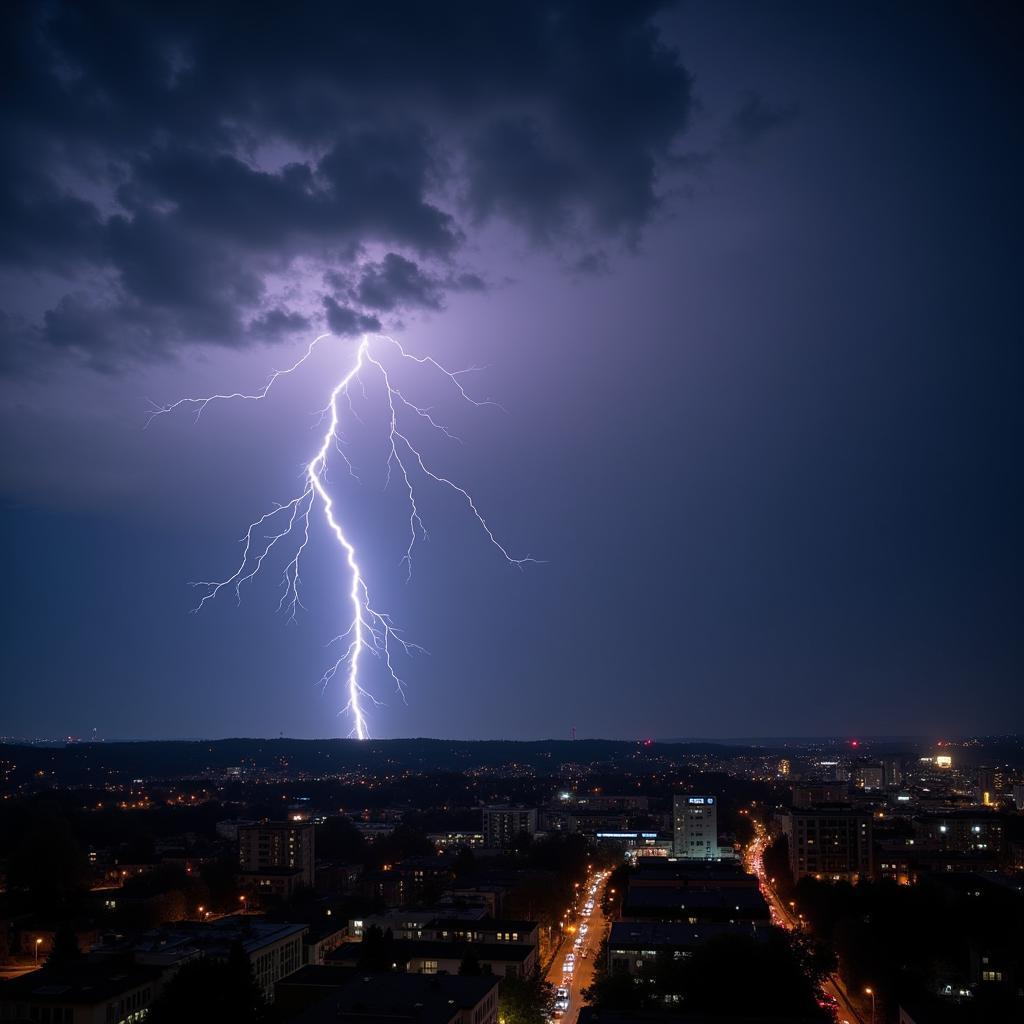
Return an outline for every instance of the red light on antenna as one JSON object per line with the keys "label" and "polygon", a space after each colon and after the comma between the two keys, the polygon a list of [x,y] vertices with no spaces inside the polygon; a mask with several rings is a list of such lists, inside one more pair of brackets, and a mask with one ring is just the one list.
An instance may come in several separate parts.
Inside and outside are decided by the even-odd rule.
{"label": "red light on antenna", "polygon": [[851,742],[851,746],[855,748],[859,746],[859,741],[855,739],[850,741]]}

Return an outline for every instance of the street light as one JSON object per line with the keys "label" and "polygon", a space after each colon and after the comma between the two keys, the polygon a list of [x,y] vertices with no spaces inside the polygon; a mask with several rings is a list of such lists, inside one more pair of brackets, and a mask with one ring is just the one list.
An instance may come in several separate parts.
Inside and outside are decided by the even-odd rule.
{"label": "street light", "polygon": [[875,1024],[875,993],[872,987],[865,987],[864,992],[871,997],[871,1024]]}
{"label": "street light", "polygon": [[34,950],[35,958],[35,962],[38,963],[39,954],[39,950],[42,943],[43,939],[39,937],[35,938]]}

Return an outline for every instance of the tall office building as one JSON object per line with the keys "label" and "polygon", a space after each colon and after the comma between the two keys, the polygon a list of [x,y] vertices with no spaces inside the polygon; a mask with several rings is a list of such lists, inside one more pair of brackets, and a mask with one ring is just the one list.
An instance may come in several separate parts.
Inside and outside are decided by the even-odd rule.
{"label": "tall office building", "polygon": [[901,757],[888,757],[882,761],[884,781],[885,785],[890,787],[902,785],[903,780],[903,762]]}
{"label": "tall office building", "polygon": [[673,800],[673,852],[675,857],[698,860],[715,860],[719,859],[717,820],[717,800],[714,796],[676,795]]}
{"label": "tall office building", "polygon": [[275,872],[287,872],[295,876],[294,884],[309,886],[314,885],[315,867],[314,840],[315,826],[311,823],[279,822],[249,825],[238,828],[240,870],[245,875],[257,875]]}
{"label": "tall office building", "polygon": [[1006,773],[1002,767],[980,767],[977,772],[977,779],[975,787],[976,802],[987,806],[999,803],[1004,792],[1006,783]]}

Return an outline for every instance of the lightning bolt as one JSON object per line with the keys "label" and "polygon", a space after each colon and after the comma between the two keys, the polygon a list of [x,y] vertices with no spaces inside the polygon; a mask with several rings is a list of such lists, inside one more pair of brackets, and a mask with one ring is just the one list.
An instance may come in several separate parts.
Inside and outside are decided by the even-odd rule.
{"label": "lightning bolt", "polygon": [[[424,649],[405,639],[388,614],[374,606],[356,548],[337,515],[335,500],[326,486],[329,456],[337,453],[354,477],[354,469],[343,449],[340,404],[343,400],[352,416],[358,419],[350,389],[358,383],[361,397],[366,397],[364,372],[376,374],[385,387],[388,440],[386,487],[395,472],[400,476],[408,504],[408,542],[401,561],[411,579],[414,547],[428,536],[417,499],[416,480],[426,480],[457,495],[505,562],[518,568],[537,559],[515,556],[499,541],[469,492],[451,479],[433,471],[408,434],[403,421],[412,416],[447,439],[462,443],[427,408],[414,403],[395,386],[381,350],[440,375],[461,399],[476,407],[497,406],[495,402],[475,400],[458,380],[467,370],[450,370],[432,358],[410,354],[396,339],[382,335],[363,335],[353,365],[335,385],[320,418],[328,423],[319,447],[304,469],[302,491],[285,503],[275,503],[271,509],[250,523],[241,539],[242,553],[235,571],[225,579],[192,583],[203,593],[192,612],[197,612],[227,588],[240,603],[242,585],[254,579],[278,544],[291,544],[291,556],[282,574],[279,608],[293,622],[302,607],[300,562],[309,545],[311,515],[319,508],[342,556],[349,579],[343,631],[327,646],[341,645],[342,651],[318,680],[325,690],[340,673],[344,680],[345,703],[340,713],[352,716],[352,735],[362,740],[369,737],[366,706],[382,704],[359,680],[363,656],[378,658],[404,701],[406,689],[394,663],[395,654],[412,655]],[[285,369],[273,371],[262,388],[252,393],[237,392],[185,398],[151,409],[147,426],[157,417],[193,408],[197,422],[211,403],[237,400],[264,401],[279,378],[295,373],[332,334],[326,333],[314,338],[300,358]]]}

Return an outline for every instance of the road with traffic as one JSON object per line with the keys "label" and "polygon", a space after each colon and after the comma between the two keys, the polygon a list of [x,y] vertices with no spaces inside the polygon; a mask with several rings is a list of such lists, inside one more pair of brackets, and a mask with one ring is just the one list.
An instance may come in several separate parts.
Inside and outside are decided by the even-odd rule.
{"label": "road with traffic", "polygon": [[[769,905],[773,923],[789,931],[800,931],[804,923],[794,904],[787,905],[779,896],[767,876],[763,860],[764,851],[768,843],[768,832],[760,822],[755,822],[755,838],[746,849],[747,869],[757,875],[762,893]],[[866,1024],[858,1009],[850,1000],[837,976],[833,974],[826,977],[821,984],[822,991],[836,1003],[836,1020],[841,1024]]]}
{"label": "road with traffic", "polygon": [[567,916],[564,926],[563,938],[546,978],[556,992],[563,989],[567,994],[567,1005],[561,1000],[556,1000],[555,1018],[562,1024],[576,1024],[580,1008],[584,1004],[583,993],[593,982],[595,959],[599,954],[608,926],[607,918],[602,910],[602,901],[609,872],[592,872],[581,885],[577,904]]}

